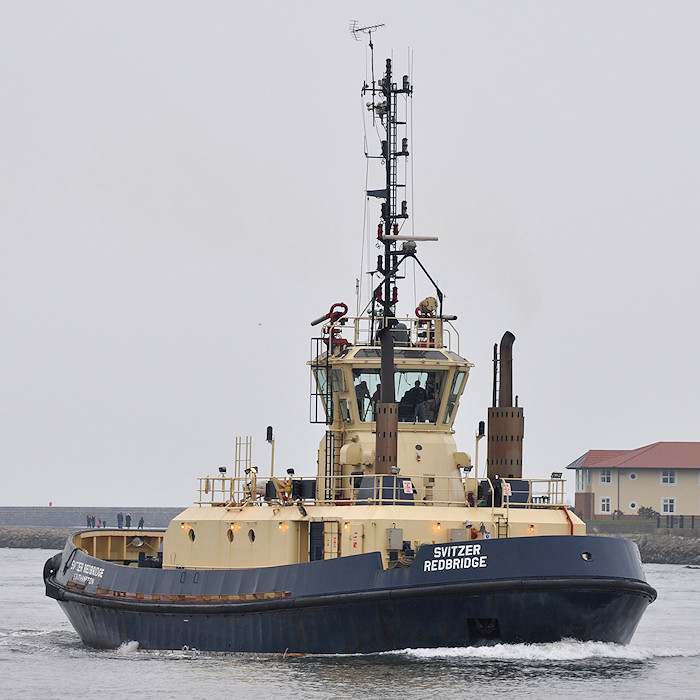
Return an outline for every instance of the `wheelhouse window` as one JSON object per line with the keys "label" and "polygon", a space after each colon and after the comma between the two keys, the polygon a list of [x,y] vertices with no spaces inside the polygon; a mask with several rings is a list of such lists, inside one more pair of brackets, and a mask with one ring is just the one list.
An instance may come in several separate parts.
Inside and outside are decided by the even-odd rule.
{"label": "wheelhouse window", "polygon": [[331,370],[331,387],[333,392],[342,392],[346,391],[344,375],[342,369],[336,368]]}
{"label": "wheelhouse window", "polygon": [[611,499],[607,497],[600,499],[600,510],[601,514],[609,514],[611,511]]}
{"label": "wheelhouse window", "polygon": [[[325,369],[319,368],[314,371],[314,376],[316,380],[317,391],[312,393],[311,420],[314,422],[332,422],[332,401],[328,402],[329,394],[328,378]],[[325,417],[325,421],[320,421],[321,414]]]}
{"label": "wheelhouse window", "polygon": [[608,484],[612,482],[612,477],[610,469],[601,469],[600,474],[600,484]]}
{"label": "wheelhouse window", "polygon": [[407,370],[395,372],[395,382],[396,396],[399,403],[398,411],[399,417],[399,422],[423,422],[436,423],[442,397],[443,390],[447,372],[442,370],[436,371]]}
{"label": "wheelhouse window", "polygon": [[456,402],[463,388],[466,376],[466,372],[459,372],[455,375],[448,398],[444,421],[444,423],[450,423],[452,418]]}
{"label": "wheelhouse window", "polygon": [[668,485],[676,485],[676,470],[671,469],[661,470],[661,483]]}
{"label": "wheelhouse window", "polygon": [[[394,400],[398,402],[398,418],[400,422],[421,422],[436,423],[447,375],[447,370],[428,371],[424,370],[399,370],[394,373],[395,394]],[[361,421],[368,422],[376,420],[376,406],[381,397],[381,384],[380,369],[353,370],[353,381],[358,412]]]}
{"label": "wheelhouse window", "polygon": [[675,514],[676,510],[675,503],[676,498],[663,498],[661,504],[661,510],[662,514]]}
{"label": "wheelhouse window", "polygon": [[349,403],[347,399],[343,398],[339,400],[340,412],[343,422],[348,423],[352,422]]}
{"label": "wheelhouse window", "polygon": [[369,369],[365,370],[353,370],[353,381],[359,416],[361,421],[366,422],[370,422],[376,420],[376,404],[379,403],[381,387],[379,369]]}

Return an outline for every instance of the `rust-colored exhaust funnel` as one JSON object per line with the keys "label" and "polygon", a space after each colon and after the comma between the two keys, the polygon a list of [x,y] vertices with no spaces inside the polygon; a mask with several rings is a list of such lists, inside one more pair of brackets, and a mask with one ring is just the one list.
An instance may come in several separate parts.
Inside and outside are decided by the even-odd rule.
{"label": "rust-colored exhaust funnel", "polygon": [[499,406],[504,407],[513,407],[513,390],[512,367],[513,358],[512,349],[515,338],[514,334],[507,330],[503,336],[500,345],[500,375],[499,398]]}
{"label": "rust-colored exhaust funnel", "polygon": [[513,375],[512,368],[513,358],[512,349],[515,338],[514,334],[508,331],[503,335],[500,345],[500,357],[494,344],[494,368],[493,405],[488,412],[488,439],[487,476],[492,479],[496,477],[518,479],[522,477],[522,454],[524,431],[524,420],[523,409],[513,403]]}

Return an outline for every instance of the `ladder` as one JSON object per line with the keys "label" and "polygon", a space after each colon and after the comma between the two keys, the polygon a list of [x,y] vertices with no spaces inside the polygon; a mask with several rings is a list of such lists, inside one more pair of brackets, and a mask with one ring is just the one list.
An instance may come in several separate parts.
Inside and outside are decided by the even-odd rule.
{"label": "ladder", "polygon": [[342,436],[334,431],[327,429],[325,436],[325,455],[324,474],[325,478],[324,495],[324,501],[329,502],[335,499],[335,491],[340,485],[335,477],[340,476],[340,451],[338,444],[342,442]]}
{"label": "ladder", "polygon": [[496,523],[497,525],[497,538],[508,538],[508,519],[506,516],[498,515]]}

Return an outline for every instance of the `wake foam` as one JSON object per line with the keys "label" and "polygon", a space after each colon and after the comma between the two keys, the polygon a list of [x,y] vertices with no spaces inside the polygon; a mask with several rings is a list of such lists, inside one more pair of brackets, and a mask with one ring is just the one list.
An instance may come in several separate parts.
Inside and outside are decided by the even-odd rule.
{"label": "wake foam", "polygon": [[481,660],[526,661],[538,662],[545,661],[571,661],[601,658],[605,659],[643,662],[655,658],[686,657],[700,656],[700,649],[666,648],[654,648],[599,642],[582,642],[574,640],[565,640],[560,642],[536,644],[500,644],[492,646],[453,648],[419,649],[410,649],[387,653],[428,660],[434,658],[456,658]]}

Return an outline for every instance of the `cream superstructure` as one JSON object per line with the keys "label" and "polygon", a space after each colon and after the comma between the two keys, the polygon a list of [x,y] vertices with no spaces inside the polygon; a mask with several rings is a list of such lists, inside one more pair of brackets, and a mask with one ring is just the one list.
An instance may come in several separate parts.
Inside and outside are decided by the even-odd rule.
{"label": "cream superstructure", "polygon": [[[399,411],[398,458],[389,475],[375,473],[376,446],[375,395],[380,374],[379,346],[362,342],[361,320],[342,317],[325,327],[318,346],[328,348],[310,362],[317,386],[316,396],[329,423],[319,448],[316,479],[265,478],[255,473],[202,477],[198,502],[171,523],[163,539],[163,567],[210,568],[247,568],[297,563],[379,551],[387,567],[407,564],[421,545],[496,538],[570,534],[585,535],[585,525],[564,506],[563,480],[490,480],[480,475],[469,454],[457,448],[452,427],[472,364],[451,349],[450,339],[458,339],[454,331],[437,334],[435,318],[403,319],[400,342],[395,349],[395,385]],[[417,382],[427,391],[421,415],[402,398]]]}

